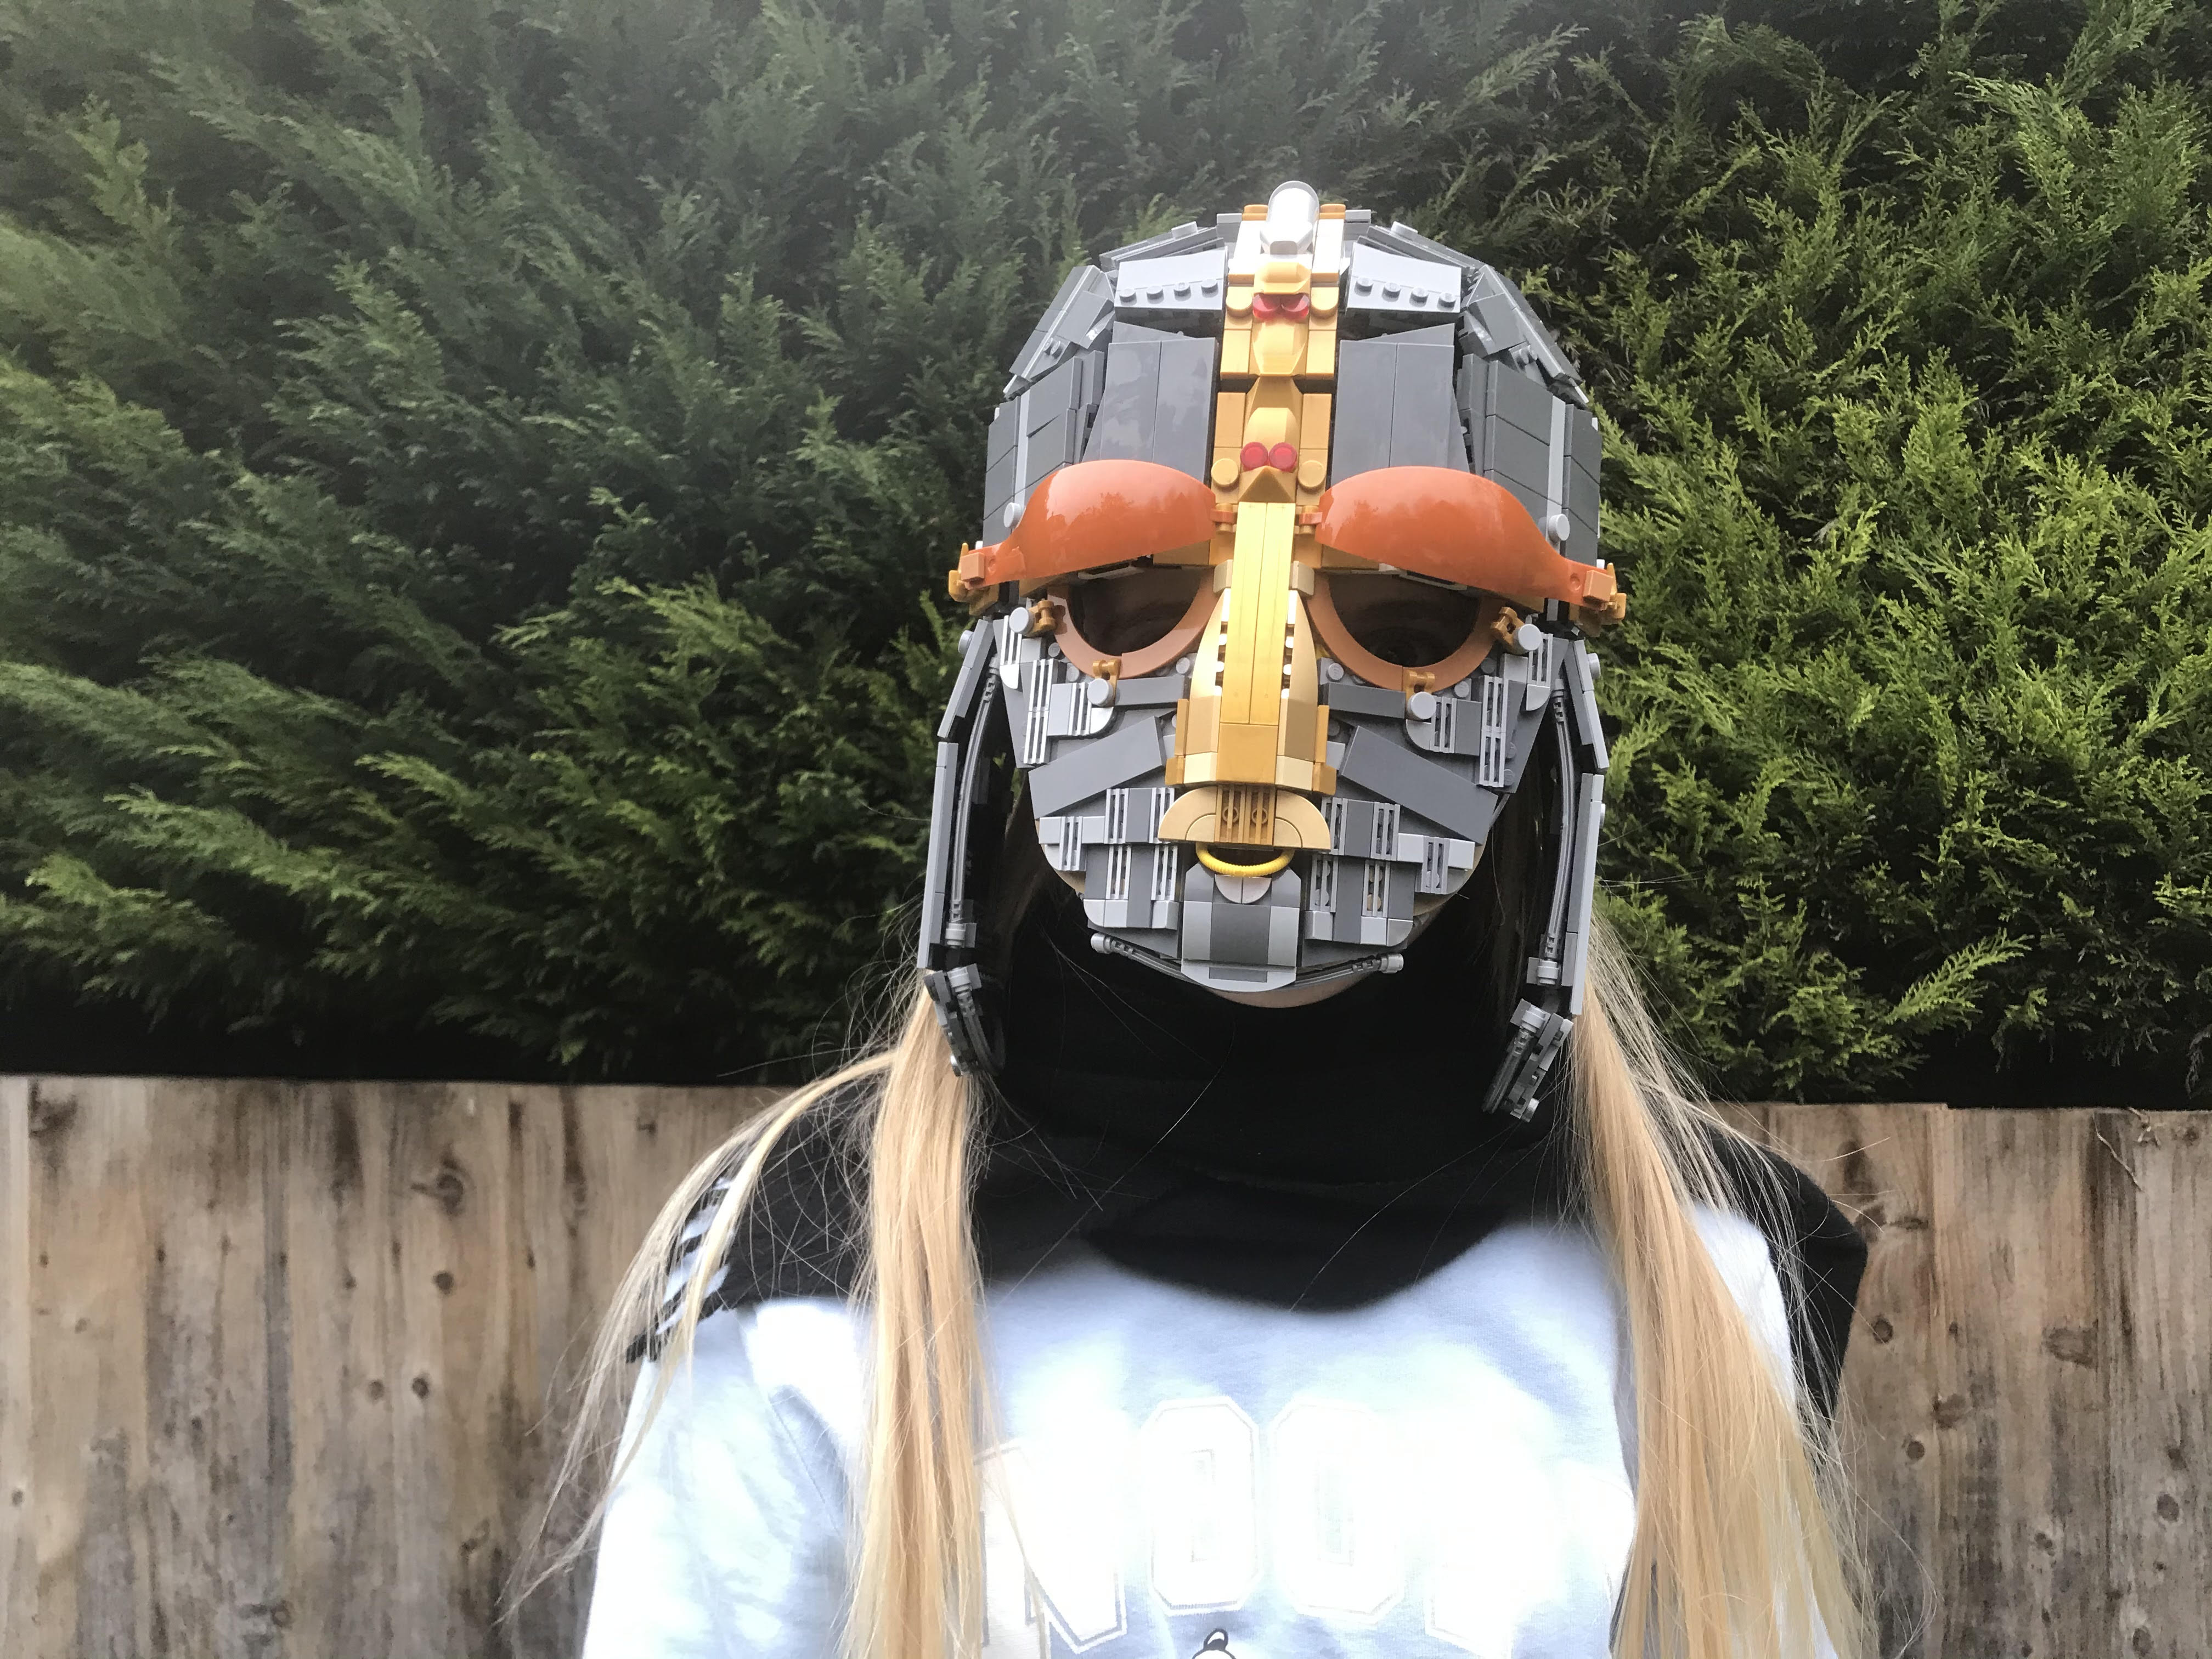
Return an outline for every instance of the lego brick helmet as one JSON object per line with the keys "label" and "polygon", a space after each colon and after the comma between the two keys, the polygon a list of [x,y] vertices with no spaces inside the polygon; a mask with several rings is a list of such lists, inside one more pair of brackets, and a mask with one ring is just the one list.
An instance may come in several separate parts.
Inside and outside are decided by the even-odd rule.
{"label": "lego brick helmet", "polygon": [[[1262,204],[1120,249],[1071,273],[1020,354],[990,428],[984,527],[950,577],[975,617],[939,738],[919,962],[961,1071],[995,1071],[1001,1056],[986,902],[1010,819],[1081,897],[1094,947],[1231,995],[1397,971],[1419,921],[1469,880],[1505,803],[1527,778],[1541,781],[1548,854],[1532,873],[1548,884],[1488,1108],[1527,1115],[1580,1008],[1607,757],[1585,635],[1623,612],[1612,571],[1597,557],[1599,433],[1574,368],[1512,283],[1483,264],[1291,181]],[[1029,811],[1009,811],[1017,777]]]}

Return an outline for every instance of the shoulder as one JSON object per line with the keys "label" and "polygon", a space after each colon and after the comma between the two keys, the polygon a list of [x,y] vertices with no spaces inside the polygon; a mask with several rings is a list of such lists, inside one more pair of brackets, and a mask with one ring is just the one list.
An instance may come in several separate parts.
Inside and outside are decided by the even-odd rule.
{"label": "shoulder", "polygon": [[[749,1198],[711,1266],[702,1310],[702,1331],[714,1315],[748,1310],[776,1299],[848,1298],[862,1275],[866,1163],[854,1127],[863,1098],[858,1085],[813,1105],[775,1136]],[[631,1345],[629,1358],[657,1357],[679,1313],[678,1299],[701,1268],[700,1253],[732,1191],[733,1173],[708,1185],[690,1210],[670,1253],[658,1318]]]}
{"label": "shoulder", "polygon": [[1700,1205],[1693,1207],[1692,1217],[1707,1252],[1761,1344],[1786,1369],[1792,1364],[1800,1344],[1794,1338],[1773,1245],[1766,1232],[1742,1214]]}
{"label": "shoulder", "polygon": [[1811,1404],[1824,1416],[1833,1414],[1855,1306],[1867,1262],[1867,1247],[1855,1225],[1810,1175],[1782,1154],[1734,1135],[1715,1135],[1712,1149],[1735,1198],[1725,1229],[1705,1231],[1707,1244],[1731,1285],[1742,1302],[1751,1271],[1762,1264],[1776,1283],[1788,1349]]}
{"label": "shoulder", "polygon": [[603,1516],[584,1650],[586,1659],[651,1655],[667,1659],[741,1651],[762,1659],[814,1659],[832,1648],[845,1595],[845,1521],[863,1408],[849,1315],[840,1303],[770,1302],[701,1324],[688,1362],[642,1367],[624,1436],[624,1454]]}

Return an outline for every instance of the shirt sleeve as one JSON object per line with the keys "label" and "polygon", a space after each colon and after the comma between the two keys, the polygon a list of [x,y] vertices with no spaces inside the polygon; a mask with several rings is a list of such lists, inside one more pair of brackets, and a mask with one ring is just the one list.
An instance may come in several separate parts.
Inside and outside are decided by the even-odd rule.
{"label": "shirt sleeve", "polygon": [[[1698,1206],[1692,1209],[1692,1222],[1723,1279],[1739,1306],[1786,1396],[1796,1393],[1792,1349],[1793,1334],[1782,1287],[1763,1235],[1752,1223],[1733,1213]],[[1613,1402],[1626,1466],[1633,1482],[1638,1452],[1636,1421],[1636,1397],[1626,1308],[1619,1311],[1620,1365]]]}
{"label": "shirt sleeve", "polygon": [[[1794,1319],[1765,1233],[1752,1223],[1736,1215],[1699,1207],[1692,1213],[1696,1224],[1723,1278],[1743,1312],[1786,1396],[1797,1395],[1799,1373],[1793,1361],[1793,1345],[1805,1329],[1800,1321]],[[1814,1659],[1835,1659],[1835,1650],[1827,1631],[1815,1612],[1812,1652]]]}
{"label": "shirt sleeve", "polygon": [[815,1397],[778,1355],[777,1319],[757,1310],[720,1314],[700,1323],[690,1364],[678,1362],[658,1413],[642,1424],[656,1373],[647,1364],[634,1395],[623,1444],[629,1455],[604,1518],[582,1659],[834,1659],[848,1591],[845,1523],[849,1490],[841,1437]]}

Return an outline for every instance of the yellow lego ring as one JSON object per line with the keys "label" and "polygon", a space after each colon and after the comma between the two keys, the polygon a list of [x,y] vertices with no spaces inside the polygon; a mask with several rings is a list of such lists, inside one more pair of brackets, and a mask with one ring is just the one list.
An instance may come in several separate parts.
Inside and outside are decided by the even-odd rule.
{"label": "yellow lego ring", "polygon": [[1289,866],[1291,854],[1286,849],[1263,861],[1251,864],[1239,864],[1221,859],[1204,846],[1197,848],[1197,857],[1203,866],[1216,874],[1231,877],[1267,877],[1279,872]]}

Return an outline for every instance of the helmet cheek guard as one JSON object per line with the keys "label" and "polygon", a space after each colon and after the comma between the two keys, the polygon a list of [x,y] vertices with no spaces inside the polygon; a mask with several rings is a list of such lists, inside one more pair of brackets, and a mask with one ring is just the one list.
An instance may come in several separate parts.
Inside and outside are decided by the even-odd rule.
{"label": "helmet cheek guard", "polygon": [[1548,891],[1487,1108],[1527,1116],[1580,1008],[1607,757],[1586,633],[1620,619],[1625,605],[1596,549],[1598,433],[1574,369],[1512,285],[1486,265],[1288,184],[1266,204],[1122,249],[1072,273],[1021,354],[991,429],[984,540],[962,550],[949,585],[974,615],[939,738],[919,962],[960,1069],[989,1073],[1002,1059],[984,917],[1017,778],[1047,864],[1081,895],[1095,947],[1232,995],[1395,972],[1420,918],[1467,884],[1504,805],[1541,757]]}

